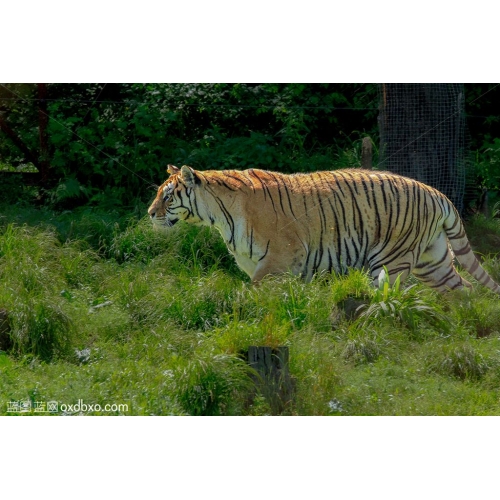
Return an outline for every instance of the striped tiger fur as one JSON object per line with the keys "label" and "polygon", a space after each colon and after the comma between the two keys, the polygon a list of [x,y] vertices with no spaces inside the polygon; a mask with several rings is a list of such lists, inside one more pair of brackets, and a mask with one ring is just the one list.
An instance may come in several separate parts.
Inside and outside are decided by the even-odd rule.
{"label": "striped tiger fur", "polygon": [[169,164],[170,177],[159,187],[157,195],[148,212],[155,226],[164,228],[172,226],[179,220],[216,227],[242,270],[256,283],[266,275],[290,271],[309,281],[315,273],[325,270],[345,273],[348,268],[368,269],[376,283],[381,270],[386,266],[392,283],[400,273],[402,281],[411,273],[428,285],[440,291],[472,286],[459,275],[453,265],[452,249],[459,263],[478,281],[498,294],[500,288],[481,266],[472,251],[461,220],[453,204],[439,191],[414,180],[386,172],[351,169],[290,175],[254,169],[242,171],[196,171],[186,165],[180,169]]}

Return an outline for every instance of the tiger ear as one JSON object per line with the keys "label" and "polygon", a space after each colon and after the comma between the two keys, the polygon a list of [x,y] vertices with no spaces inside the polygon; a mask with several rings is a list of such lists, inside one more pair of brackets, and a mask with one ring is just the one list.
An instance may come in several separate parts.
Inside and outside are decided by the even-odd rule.
{"label": "tiger ear", "polygon": [[200,183],[200,180],[193,169],[192,168],[185,165],[181,168],[180,172],[183,179],[187,187],[193,188],[195,185]]}
{"label": "tiger ear", "polygon": [[167,168],[167,172],[172,175],[177,173],[179,172],[179,168],[173,165],[169,164]]}

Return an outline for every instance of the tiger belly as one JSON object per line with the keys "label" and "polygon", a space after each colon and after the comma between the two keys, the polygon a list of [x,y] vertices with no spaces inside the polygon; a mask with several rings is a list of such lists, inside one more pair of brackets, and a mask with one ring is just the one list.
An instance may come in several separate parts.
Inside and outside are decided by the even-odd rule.
{"label": "tiger belly", "polygon": [[245,255],[240,254],[236,254],[232,252],[234,256],[238,266],[243,271],[251,278],[254,276],[257,266],[257,262],[256,262]]}

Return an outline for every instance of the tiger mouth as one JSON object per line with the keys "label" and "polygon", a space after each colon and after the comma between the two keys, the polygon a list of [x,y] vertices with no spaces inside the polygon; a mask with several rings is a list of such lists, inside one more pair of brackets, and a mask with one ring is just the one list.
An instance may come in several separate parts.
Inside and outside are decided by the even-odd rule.
{"label": "tiger mouth", "polygon": [[154,225],[162,227],[171,227],[175,225],[179,220],[179,218],[169,219],[165,217],[157,218],[159,217],[151,217],[151,219]]}

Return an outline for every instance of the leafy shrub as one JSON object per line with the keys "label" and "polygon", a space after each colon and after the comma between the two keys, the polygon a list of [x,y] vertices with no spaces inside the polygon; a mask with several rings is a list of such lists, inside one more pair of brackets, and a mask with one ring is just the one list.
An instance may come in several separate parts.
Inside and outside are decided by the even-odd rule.
{"label": "leafy shrub", "polygon": [[497,299],[491,300],[491,292],[485,290],[479,289],[470,291],[459,291],[455,293],[451,293],[446,299],[447,303],[453,306],[451,315],[456,323],[463,326],[477,337],[486,337],[496,333],[500,332],[500,305]]}
{"label": "leafy shrub", "polygon": [[174,372],[174,392],[179,403],[186,412],[191,415],[225,415],[236,414],[240,412],[245,401],[241,397],[250,387],[252,383],[249,374],[249,369],[245,362],[235,356],[224,354],[204,354],[192,358],[186,361],[180,361]]}
{"label": "leafy shrub", "polygon": [[[69,316],[65,310],[65,302],[60,292],[68,287],[64,277],[68,255],[63,251],[54,231],[35,229],[8,224],[0,233],[0,280],[8,285],[0,291],[0,301],[9,312],[12,324],[11,338],[14,344],[13,349],[18,355],[31,354],[37,356],[47,361],[56,355],[62,355],[68,352],[73,326]],[[70,246],[69,253],[75,251]]]}
{"label": "leafy shrub", "polygon": [[168,235],[160,231],[154,229],[148,217],[144,217],[139,221],[132,220],[126,228],[115,233],[109,248],[109,254],[121,263],[128,261],[137,261],[147,263],[157,256],[167,251],[168,247]]}
{"label": "leafy shrub", "polygon": [[407,327],[411,332],[416,333],[419,327],[424,323],[432,325],[437,329],[446,332],[449,328],[449,323],[427,290],[417,288],[419,285],[411,285],[406,288],[401,288],[400,274],[391,287],[389,280],[389,272],[384,268],[379,277],[379,285],[372,298],[370,305],[362,306],[363,309],[359,317],[361,322],[366,325],[375,323],[390,318]]}
{"label": "leafy shrub", "polygon": [[63,355],[69,352],[71,330],[73,325],[69,317],[59,305],[48,300],[34,299],[30,300],[22,299],[15,304],[11,313],[12,323],[12,329],[13,351],[20,355],[31,354],[37,356],[42,360],[48,361],[57,355]]}
{"label": "leafy shrub", "polygon": [[373,291],[372,288],[371,280],[367,272],[354,269],[349,269],[347,274],[343,275],[334,275],[334,276],[330,283],[331,293],[331,299],[333,303],[338,303],[346,299],[351,297],[359,299],[370,297]]}
{"label": "leafy shrub", "polygon": [[364,333],[362,335],[358,335],[352,338],[347,341],[342,353],[343,357],[347,360],[351,360],[357,364],[366,363],[370,363],[376,361],[381,353],[380,343],[379,343],[376,335]]}
{"label": "leafy shrub", "polygon": [[459,346],[444,346],[439,354],[435,355],[433,360],[428,362],[429,371],[434,371],[443,375],[455,377],[464,380],[477,380],[483,377],[490,367],[488,362],[469,344],[463,344]]}
{"label": "leafy shrub", "polygon": [[[352,145],[351,134],[362,136],[366,130],[376,137],[376,106],[366,107],[366,101],[377,98],[377,85],[367,84],[354,88],[347,84],[190,84],[48,84],[47,112],[50,117],[47,130],[50,161],[50,183],[43,192],[48,203],[59,208],[69,208],[85,204],[99,205],[108,209],[129,208],[149,196],[149,187],[163,181],[167,163],[191,164],[196,168],[264,168],[286,172],[331,169],[333,164],[343,166],[359,165],[359,144]],[[35,84],[15,85],[7,86],[11,91],[27,98],[3,101],[8,108],[6,115],[11,126],[35,155],[39,156],[38,113]],[[0,135],[0,156],[10,165],[25,162],[10,139]],[[349,148],[349,154],[338,153]]]}
{"label": "leafy shrub", "polygon": [[[239,269],[234,258],[229,252],[219,233],[210,227],[198,227],[182,222],[165,232],[146,229],[146,237],[139,235],[140,231],[133,230],[130,235],[125,234],[118,237],[113,248],[115,256],[123,255],[124,243],[138,247],[135,238],[143,242],[139,244],[144,248],[144,243],[150,246],[153,254],[158,251],[159,255],[154,263],[159,267],[200,276],[218,269],[224,269],[227,273],[247,282],[249,277]],[[147,225],[147,221],[142,221],[140,226]]]}

